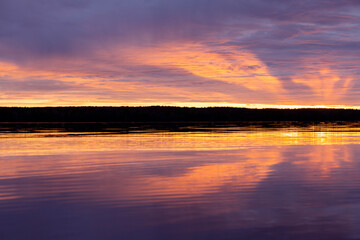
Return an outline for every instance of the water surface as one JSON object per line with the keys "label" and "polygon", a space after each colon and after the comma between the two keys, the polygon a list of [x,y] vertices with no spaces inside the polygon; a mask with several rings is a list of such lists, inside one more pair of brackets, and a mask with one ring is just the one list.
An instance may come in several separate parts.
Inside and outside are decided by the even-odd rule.
{"label": "water surface", "polygon": [[0,239],[67,239],[81,240],[136,239],[174,239],[256,239],[328,239],[360,239],[360,131],[353,127],[301,127],[267,129],[259,128],[218,128],[181,132],[162,131],[121,134],[51,132],[15,133],[8,132],[0,134]]}

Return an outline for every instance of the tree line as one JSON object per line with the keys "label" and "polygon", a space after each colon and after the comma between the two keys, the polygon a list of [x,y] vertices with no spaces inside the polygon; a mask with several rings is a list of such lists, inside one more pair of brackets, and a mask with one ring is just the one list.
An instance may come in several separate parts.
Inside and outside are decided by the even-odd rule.
{"label": "tree line", "polygon": [[176,107],[153,106],[149,107],[0,107],[0,122],[220,122],[243,121],[360,121],[360,111],[351,109],[259,109],[220,107],[195,108],[191,107]]}

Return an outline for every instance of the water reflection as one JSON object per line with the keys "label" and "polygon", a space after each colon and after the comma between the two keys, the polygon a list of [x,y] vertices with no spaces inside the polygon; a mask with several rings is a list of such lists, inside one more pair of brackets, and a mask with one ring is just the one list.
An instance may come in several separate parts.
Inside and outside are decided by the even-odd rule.
{"label": "water reflection", "polygon": [[360,239],[360,231],[357,227],[360,223],[360,163],[358,159],[360,152],[358,142],[360,131],[331,131],[315,132],[292,129],[279,129],[271,131],[213,131],[195,132],[137,133],[121,135],[66,136],[56,137],[47,137],[37,134],[20,135],[10,134],[0,138],[0,239],[202,239]]}

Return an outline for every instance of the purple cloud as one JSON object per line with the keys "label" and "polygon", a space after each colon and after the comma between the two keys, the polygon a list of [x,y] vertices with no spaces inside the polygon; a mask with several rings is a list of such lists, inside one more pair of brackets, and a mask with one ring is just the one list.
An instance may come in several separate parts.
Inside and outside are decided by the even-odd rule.
{"label": "purple cloud", "polygon": [[[252,54],[267,66],[267,73],[278,80],[285,93],[281,93],[285,102],[303,103],[302,99],[311,96],[317,101],[323,100],[330,104],[360,104],[359,99],[354,97],[345,97],[347,92],[352,96],[358,85],[360,57],[358,56],[360,37],[358,30],[360,26],[360,2],[353,0],[332,1],[328,0],[313,1],[277,0],[199,0],[195,1],[185,0],[131,0],[126,1],[104,0],[53,0],[49,1],[1,0],[0,5],[0,61],[13,63],[21,67],[32,69],[53,70],[66,72],[81,71],[93,76],[111,81],[118,79],[126,79],[134,84],[146,81],[162,86],[166,85],[181,88],[185,86],[193,92],[200,86],[208,90],[217,84],[219,92],[238,99],[226,85],[232,85],[232,89],[241,89],[242,94],[254,94],[244,85],[235,86],[232,84],[187,72],[181,66],[161,67],[156,64],[137,62],[128,63],[128,59],[121,60],[121,50],[115,58],[110,55],[99,57],[99,53],[111,53],[115,49],[140,49],[136,54],[141,54],[141,49],[155,47],[197,44],[202,46],[203,51],[213,53],[238,66],[243,59],[234,57],[238,51],[246,51]],[[337,98],[325,99],[334,88],[341,88],[343,93]],[[258,77],[257,64],[246,66]],[[265,102],[263,97],[252,96],[249,101]],[[322,90],[328,80],[327,90]],[[52,60],[57,59],[56,65]]]}

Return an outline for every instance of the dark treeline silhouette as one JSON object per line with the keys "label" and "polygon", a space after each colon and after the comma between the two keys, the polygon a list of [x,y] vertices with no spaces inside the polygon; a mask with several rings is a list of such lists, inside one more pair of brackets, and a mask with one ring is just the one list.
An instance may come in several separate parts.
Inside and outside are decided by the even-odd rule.
{"label": "dark treeline silhouette", "polygon": [[28,107],[0,107],[0,122],[96,122],[225,122],[248,121],[360,121],[360,110],[344,109],[255,109],[241,108],[219,107],[198,108],[153,106],[151,107]]}

